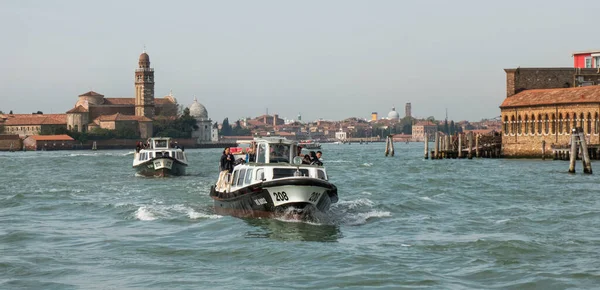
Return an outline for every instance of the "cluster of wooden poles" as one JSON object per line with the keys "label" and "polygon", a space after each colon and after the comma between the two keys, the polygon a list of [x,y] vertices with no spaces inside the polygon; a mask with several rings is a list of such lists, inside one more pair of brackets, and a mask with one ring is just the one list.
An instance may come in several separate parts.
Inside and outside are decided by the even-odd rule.
{"label": "cluster of wooden poles", "polygon": [[[494,141],[493,139],[482,142],[480,133],[476,135],[471,132],[464,134],[458,134],[454,141],[451,135],[440,136],[439,132],[435,132],[434,147],[432,151],[429,150],[429,135],[425,134],[424,142],[425,146],[424,151],[424,158],[428,159],[431,153],[431,159],[458,158],[464,158],[473,159],[473,150],[476,158],[484,157],[493,158],[500,157],[500,143]],[[467,138],[466,142],[464,142],[463,137]]]}

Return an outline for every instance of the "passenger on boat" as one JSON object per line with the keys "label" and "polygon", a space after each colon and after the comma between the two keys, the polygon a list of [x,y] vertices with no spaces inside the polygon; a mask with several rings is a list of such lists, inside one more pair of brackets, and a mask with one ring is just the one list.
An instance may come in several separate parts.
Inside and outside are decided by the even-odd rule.
{"label": "passenger on boat", "polygon": [[256,157],[252,147],[248,147],[246,153],[246,162],[255,162]]}
{"label": "passenger on boat", "polygon": [[228,147],[224,149],[224,150],[220,160],[220,171],[228,171],[230,174],[233,170],[234,162],[235,162],[234,157],[230,152],[230,148]]}
{"label": "passenger on boat", "polygon": [[306,155],[302,154],[302,150],[303,148],[302,146],[298,146],[297,149],[297,156],[303,157]]}
{"label": "passenger on boat", "polygon": [[315,151],[310,151],[311,165],[317,165],[322,166],[323,164],[319,159],[316,154]]}
{"label": "passenger on boat", "polygon": [[310,159],[310,155],[306,154],[307,155],[304,155],[302,160],[302,164],[311,164],[312,162],[311,157]]}
{"label": "passenger on boat", "polygon": [[142,148],[142,143],[141,141],[137,141],[136,144],[136,152],[139,152]]}
{"label": "passenger on boat", "polygon": [[321,151],[317,151],[316,153],[316,157],[320,160],[322,156],[322,152]]}

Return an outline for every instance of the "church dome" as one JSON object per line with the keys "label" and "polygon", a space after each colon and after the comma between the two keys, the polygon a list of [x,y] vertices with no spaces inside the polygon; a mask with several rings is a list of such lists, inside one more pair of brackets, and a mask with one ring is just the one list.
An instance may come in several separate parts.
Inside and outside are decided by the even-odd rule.
{"label": "church dome", "polygon": [[194,102],[189,106],[190,114],[193,117],[197,119],[208,119],[208,113],[206,109],[203,105],[198,102],[196,98],[194,98]]}
{"label": "church dome", "polygon": [[391,109],[393,110],[388,113],[388,119],[392,120],[396,120],[400,119],[400,115],[399,114],[395,109],[395,107],[394,107]]}

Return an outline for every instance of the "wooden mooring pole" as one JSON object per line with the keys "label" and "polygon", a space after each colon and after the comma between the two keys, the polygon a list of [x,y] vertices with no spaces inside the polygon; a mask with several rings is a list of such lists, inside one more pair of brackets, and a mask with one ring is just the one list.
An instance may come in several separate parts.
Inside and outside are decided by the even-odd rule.
{"label": "wooden mooring pole", "polygon": [[544,140],[542,140],[542,160],[545,160],[546,150],[546,141]]}
{"label": "wooden mooring pole", "polygon": [[480,158],[480,154],[479,145],[480,136],[478,133],[475,138],[475,145],[476,157],[479,158]]}
{"label": "wooden mooring pole", "polygon": [[587,149],[587,146],[583,130],[580,130],[579,135],[579,140],[582,153],[582,162],[583,160],[584,173],[588,174],[592,174],[592,170],[591,163],[589,157],[589,153]]}
{"label": "wooden mooring pole", "polygon": [[468,139],[468,159],[472,159],[472,155],[473,139],[473,132],[469,132],[467,137]]}
{"label": "wooden mooring pole", "polygon": [[428,144],[429,142],[429,138],[428,133],[425,133],[424,136],[424,159],[428,159],[429,151],[428,153],[429,148]]}
{"label": "wooden mooring pole", "polygon": [[439,132],[435,132],[434,150],[434,156],[433,154],[432,159],[439,159],[439,141]]}
{"label": "wooden mooring pole", "polygon": [[462,134],[460,133],[458,133],[458,149],[457,156],[458,158],[462,158]]}
{"label": "wooden mooring pole", "polygon": [[569,173],[575,173],[575,166],[577,155],[577,143],[576,128],[572,128],[571,141],[571,147],[570,156]]}

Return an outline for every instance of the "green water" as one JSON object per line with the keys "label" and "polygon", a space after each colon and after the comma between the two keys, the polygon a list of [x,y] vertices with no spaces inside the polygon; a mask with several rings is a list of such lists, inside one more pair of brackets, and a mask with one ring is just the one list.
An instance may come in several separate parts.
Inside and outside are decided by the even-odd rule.
{"label": "green water", "polygon": [[[568,163],[561,161],[480,159],[466,160],[422,160],[423,144],[397,143],[395,157],[383,157],[385,143],[343,145],[323,144],[324,161],[332,182],[338,186],[340,200],[319,224],[273,219],[243,219],[215,214],[208,193],[216,178],[221,149],[186,150],[190,163],[186,176],[174,178],[148,178],[136,176],[132,167],[132,151],[63,151],[0,153],[0,289],[358,289],[588,289],[600,287],[600,200],[599,175],[584,175],[578,162],[578,174],[567,174]],[[600,173],[600,163],[592,163],[593,168]]]}

